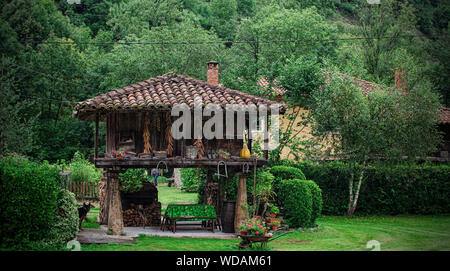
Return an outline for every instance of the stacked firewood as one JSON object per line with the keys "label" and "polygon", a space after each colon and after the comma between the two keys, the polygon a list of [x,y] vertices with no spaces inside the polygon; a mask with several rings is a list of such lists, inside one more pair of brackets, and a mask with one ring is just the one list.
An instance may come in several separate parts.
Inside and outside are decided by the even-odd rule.
{"label": "stacked firewood", "polygon": [[[151,204],[144,208],[140,209],[138,208],[130,209],[123,211],[123,220],[124,226],[129,227],[137,227],[148,226],[159,226],[161,223],[161,205],[160,201],[155,203]],[[144,218],[140,215],[144,215]]]}

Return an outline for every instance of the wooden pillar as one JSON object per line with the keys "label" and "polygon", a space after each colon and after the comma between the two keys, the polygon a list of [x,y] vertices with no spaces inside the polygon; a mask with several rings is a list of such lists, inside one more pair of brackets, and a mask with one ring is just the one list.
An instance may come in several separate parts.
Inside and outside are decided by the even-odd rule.
{"label": "wooden pillar", "polygon": [[99,113],[96,113],[95,122],[95,128],[94,145],[94,157],[97,158],[98,158],[98,138],[99,122]]}
{"label": "wooden pillar", "polygon": [[265,159],[269,159],[269,150],[268,152],[269,146],[269,141],[268,124],[268,117],[266,113],[266,119],[264,121],[264,127],[264,157]]}
{"label": "wooden pillar", "polygon": [[107,205],[107,198],[109,198],[109,196],[107,196],[108,191],[107,186],[107,172],[103,170],[103,175],[100,180],[98,184],[98,195],[100,203],[100,209],[99,213],[98,222],[103,225],[107,224],[107,217],[108,215],[106,210],[109,205],[108,203]]}
{"label": "wooden pillar", "polygon": [[111,195],[109,203],[110,203],[108,215],[108,230],[114,235],[119,235],[123,233],[123,224],[122,207],[119,188],[118,171],[110,171],[108,174],[108,182],[110,183],[111,191]]}
{"label": "wooden pillar", "polygon": [[238,227],[240,225],[241,221],[246,219],[247,217],[248,219],[248,207],[247,198],[246,179],[247,179],[245,174],[239,173],[239,179],[237,195],[236,202],[235,211],[235,215],[234,228],[236,233],[238,233],[239,232]]}

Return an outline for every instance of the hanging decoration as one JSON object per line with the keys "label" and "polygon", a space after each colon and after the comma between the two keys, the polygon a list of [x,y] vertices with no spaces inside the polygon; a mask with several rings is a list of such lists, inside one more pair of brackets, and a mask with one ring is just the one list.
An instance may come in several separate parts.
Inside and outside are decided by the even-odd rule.
{"label": "hanging decoration", "polygon": [[148,153],[153,152],[152,147],[150,143],[151,138],[150,131],[150,114],[148,113],[146,113],[144,123],[143,139],[144,141],[144,153]]}
{"label": "hanging decoration", "polygon": [[167,150],[167,154],[168,156],[172,156],[173,152],[173,138],[171,134],[171,130],[172,122],[170,113],[169,111],[166,115],[166,139],[168,143]]}
{"label": "hanging decoration", "polygon": [[202,158],[205,153],[204,147],[203,143],[201,139],[196,139],[194,143],[192,144],[195,146],[200,148],[197,155],[197,158]]}

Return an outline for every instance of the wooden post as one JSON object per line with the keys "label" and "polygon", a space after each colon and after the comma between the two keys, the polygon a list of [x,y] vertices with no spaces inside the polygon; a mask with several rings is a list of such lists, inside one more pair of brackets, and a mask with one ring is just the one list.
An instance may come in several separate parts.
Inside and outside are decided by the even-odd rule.
{"label": "wooden post", "polygon": [[108,175],[109,180],[111,187],[111,194],[109,211],[108,218],[108,230],[112,232],[113,235],[119,235],[123,233],[123,221],[121,201],[119,188],[118,171],[110,171]]}
{"label": "wooden post", "polygon": [[248,207],[247,198],[246,179],[247,179],[245,174],[239,173],[239,179],[237,195],[236,202],[235,211],[235,215],[234,228],[236,233],[240,232],[239,231],[238,226],[240,225],[241,221],[246,219],[247,217],[248,219]]}
{"label": "wooden post", "polygon": [[98,158],[98,138],[99,122],[99,113],[96,113],[95,122],[95,130],[94,147],[94,158]]}
{"label": "wooden post", "polygon": [[264,127],[264,157],[265,159],[269,159],[269,150],[268,152],[269,146],[269,141],[268,124],[268,117],[266,113],[266,119],[264,121]]}

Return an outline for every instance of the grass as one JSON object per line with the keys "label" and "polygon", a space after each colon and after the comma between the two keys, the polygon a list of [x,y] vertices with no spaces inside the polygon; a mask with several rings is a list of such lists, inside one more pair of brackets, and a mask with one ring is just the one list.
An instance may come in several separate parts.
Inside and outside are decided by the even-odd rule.
{"label": "grass", "polygon": [[97,219],[99,215],[99,207],[91,207],[90,211],[88,212],[87,217],[89,220],[89,222],[85,220],[83,222],[82,227],[85,228],[100,228],[100,226],[97,222]]}
{"label": "grass", "polygon": [[[349,218],[343,217],[323,217],[319,219],[320,228],[314,232],[303,232],[297,231],[282,237],[269,243],[268,250],[294,251],[309,250],[319,251],[328,250],[344,251],[361,250],[372,250],[366,248],[366,243],[370,240],[376,240],[380,242],[382,250],[450,250],[450,215],[443,215],[439,216],[386,216]],[[106,251],[125,250],[136,251],[140,250],[155,251],[221,251],[238,250],[237,245],[240,239],[232,239],[222,240],[218,239],[182,238],[141,236],[136,239],[137,244],[122,244],[82,245],[82,251],[97,250]]]}
{"label": "grass", "polygon": [[[430,216],[404,216],[380,216],[358,217],[351,218],[332,216],[321,217],[318,221],[320,228],[314,232],[303,232],[297,231],[282,237],[269,243],[268,250],[293,251],[312,250],[316,251],[325,250],[347,251],[358,250],[372,250],[365,247],[369,240],[377,240],[381,245],[381,250],[421,250],[425,251],[434,250],[450,250],[450,215]],[[225,239],[185,238],[155,237],[143,235],[136,239],[137,244],[122,244],[82,245],[82,250],[118,251],[123,250],[137,251],[141,250],[152,251],[223,251],[238,250],[237,245],[241,239]],[[173,187],[169,187],[165,184],[159,184],[158,189],[159,199],[164,210],[169,203],[197,203],[197,194],[184,192]],[[88,217],[92,222],[83,222],[83,228],[99,228],[97,221],[99,208],[91,208]]]}
{"label": "grass", "polygon": [[163,212],[166,208],[168,204],[196,204],[198,201],[198,194],[196,193],[191,193],[182,191],[179,189],[172,187],[168,187],[167,184],[162,184],[158,185],[158,201],[161,202]]}

